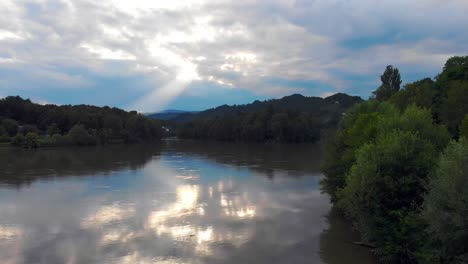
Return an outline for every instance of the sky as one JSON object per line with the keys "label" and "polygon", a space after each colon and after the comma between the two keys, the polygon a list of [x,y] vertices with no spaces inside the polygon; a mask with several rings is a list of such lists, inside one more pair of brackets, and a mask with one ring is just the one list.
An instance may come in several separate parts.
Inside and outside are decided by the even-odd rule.
{"label": "sky", "polygon": [[404,84],[426,77],[435,77],[449,57],[467,55],[468,31],[468,0],[251,0],[99,0],[0,0],[0,96],[19,95],[39,103],[108,105],[143,112],[155,112],[167,109],[200,110],[224,104],[240,104],[298,93],[308,96],[324,97],[338,92],[342,92],[367,98],[380,85],[380,76],[388,64],[399,67]]}

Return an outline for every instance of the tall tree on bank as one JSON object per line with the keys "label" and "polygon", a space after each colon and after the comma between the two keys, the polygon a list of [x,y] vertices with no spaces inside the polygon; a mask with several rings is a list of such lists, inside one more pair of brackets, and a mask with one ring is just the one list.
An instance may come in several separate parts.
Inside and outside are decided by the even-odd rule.
{"label": "tall tree on bank", "polygon": [[390,98],[393,94],[397,93],[400,89],[401,83],[402,83],[400,74],[398,68],[394,68],[392,65],[388,65],[385,70],[383,74],[381,76],[382,85],[375,91],[373,93],[378,101],[384,101]]}

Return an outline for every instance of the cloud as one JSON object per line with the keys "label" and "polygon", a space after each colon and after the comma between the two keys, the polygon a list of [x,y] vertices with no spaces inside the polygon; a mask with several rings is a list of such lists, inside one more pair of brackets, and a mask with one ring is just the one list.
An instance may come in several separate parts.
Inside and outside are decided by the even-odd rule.
{"label": "cloud", "polygon": [[[254,95],[277,96],[298,92],[310,95],[320,95],[325,91],[351,92],[366,97],[373,85],[378,85],[378,76],[387,64],[399,66],[405,78],[421,71],[433,77],[447,58],[453,55],[464,55],[468,34],[462,27],[468,23],[468,3],[463,0],[440,1],[436,0],[395,1],[283,0],[268,1],[186,0],[177,1],[119,0],[92,1],[88,0],[25,0],[17,1],[5,0],[0,3],[0,78],[0,93],[28,94],[33,93],[47,95],[48,91],[75,88],[86,90],[78,95],[86,102],[94,102],[93,91],[114,95],[117,89],[126,100],[107,101],[125,107],[147,112],[161,109],[200,84],[214,85],[220,89],[247,90]],[[110,87],[101,79],[126,80],[141,79],[141,83],[133,85],[129,82],[114,82]],[[52,98],[67,103],[69,98]],[[284,80],[273,85],[269,80]],[[297,85],[297,83],[313,83],[314,85]]]}

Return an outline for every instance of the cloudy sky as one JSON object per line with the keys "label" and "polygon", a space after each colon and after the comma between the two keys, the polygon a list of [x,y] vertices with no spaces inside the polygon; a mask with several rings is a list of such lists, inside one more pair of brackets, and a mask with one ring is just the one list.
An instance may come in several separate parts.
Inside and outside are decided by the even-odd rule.
{"label": "cloudy sky", "polygon": [[0,0],[0,96],[19,95],[41,103],[108,105],[148,112],[170,109],[198,110],[223,104],[246,103],[256,99],[276,98],[295,93],[313,96],[326,96],[340,91],[366,98],[379,84],[379,77],[388,63],[400,68],[404,82],[409,82],[425,77],[434,77],[441,69],[446,59],[454,55],[466,55],[468,39],[468,0],[462,0],[263,0],[129,0]]}

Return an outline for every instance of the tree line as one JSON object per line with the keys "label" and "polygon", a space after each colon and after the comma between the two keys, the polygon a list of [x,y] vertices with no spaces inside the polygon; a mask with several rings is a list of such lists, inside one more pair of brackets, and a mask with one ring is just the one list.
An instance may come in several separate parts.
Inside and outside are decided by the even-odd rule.
{"label": "tree line", "polygon": [[362,99],[344,94],[336,94],[324,99],[317,97],[307,97],[297,94],[286,97],[262,102],[257,101],[251,104],[236,106],[222,106],[194,114],[180,115],[181,122],[174,121],[168,125],[175,129],[175,134],[181,138],[204,139],[210,139],[226,141],[282,142],[296,143],[305,142],[312,142],[318,140],[324,131],[335,129],[343,113],[351,106],[362,101]]}
{"label": "tree line", "polygon": [[160,139],[163,135],[163,130],[160,122],[146,117],[134,111],[129,112],[116,108],[81,105],[72,106],[68,105],[59,106],[55,105],[42,105],[33,103],[28,99],[24,99],[18,96],[9,96],[0,100],[0,142],[9,142],[18,146],[31,147],[69,145],[91,145],[121,143],[144,142]]}
{"label": "tree line", "polygon": [[393,263],[468,263],[468,161],[468,57],[453,57],[447,61],[441,73],[433,80],[428,78],[408,84],[400,90],[401,80],[399,70],[391,66],[387,67],[381,78],[382,84],[370,99],[353,107],[343,117],[336,132],[326,143],[326,157],[323,169],[325,176],[322,182],[322,189],[330,195],[333,202],[349,217],[353,220],[354,226],[361,232],[364,242],[375,247],[375,252],[383,261]]}
{"label": "tree line", "polygon": [[204,139],[211,139],[227,141],[250,141],[263,142],[268,141],[291,142],[306,142],[313,141],[319,138],[320,131],[312,117],[306,113],[291,110],[289,111],[277,110],[271,106],[265,109],[249,113],[240,112],[234,115],[222,116],[194,121],[183,124],[179,129],[178,135],[183,138]]}

